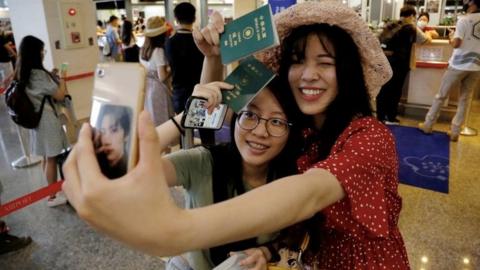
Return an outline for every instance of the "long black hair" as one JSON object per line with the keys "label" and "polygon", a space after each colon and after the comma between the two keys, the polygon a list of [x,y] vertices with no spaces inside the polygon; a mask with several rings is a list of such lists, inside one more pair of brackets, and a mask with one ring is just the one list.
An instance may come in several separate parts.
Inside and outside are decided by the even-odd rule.
{"label": "long black hair", "polygon": [[133,36],[133,25],[129,20],[125,20],[122,25],[122,29],[121,31],[122,35],[121,39],[123,44],[127,46],[129,46],[131,41],[134,37]]}
{"label": "long black hair", "polygon": [[24,88],[28,85],[32,69],[39,69],[43,70],[51,76],[50,72],[46,71],[43,65],[42,53],[44,49],[44,42],[36,37],[30,35],[23,38],[20,44],[17,60],[15,74],[15,80]]}
{"label": "long black hair", "polygon": [[[235,124],[238,116],[234,115],[231,120],[230,136],[231,142],[226,144],[222,144],[208,147],[212,155],[213,163],[212,180],[213,195],[214,203],[220,202],[241,194],[245,192],[243,184],[242,159],[241,155],[234,141]],[[269,162],[267,177],[267,183],[282,177],[288,176],[297,173],[296,161],[301,152],[300,137],[300,126],[296,124],[298,116],[300,115],[294,99],[285,99],[286,97],[280,90],[282,86],[280,78],[276,77],[267,87],[273,94],[279,103],[286,116],[288,121],[293,124],[290,128],[286,144],[280,153]],[[210,256],[215,265],[217,265],[227,258],[229,252],[233,250],[241,250],[249,248],[256,245],[256,240],[253,238],[216,247],[210,249]]]}
{"label": "long black hair", "polygon": [[140,54],[141,54],[141,59],[146,60],[144,61],[149,61],[153,52],[155,48],[164,48],[166,39],[166,33],[164,33],[157,36],[151,37],[145,37],[144,45],[142,46]]}
{"label": "long black hair", "polygon": [[[304,59],[307,42],[307,38],[312,34],[317,36],[323,47],[335,60],[337,87],[338,92],[335,99],[326,107],[324,123],[311,140],[304,142],[302,151],[307,151],[313,143],[318,147],[318,161],[324,160],[330,153],[332,147],[340,135],[347,127],[353,119],[372,115],[369,94],[365,83],[359,50],[355,43],[349,34],[337,26],[325,24],[315,24],[297,27],[283,40],[279,73],[284,88],[280,88],[285,99],[295,100],[288,79],[288,75],[291,65]],[[277,248],[285,246],[294,249],[298,249],[306,232],[311,236],[310,244],[304,257],[305,261],[310,262],[321,247],[323,240],[323,232],[320,231],[325,220],[324,215],[318,214],[313,217],[300,223],[283,229],[277,241]],[[296,120],[302,129],[315,127],[312,115],[305,115],[300,112]],[[293,106],[298,110],[296,102]]]}
{"label": "long black hair", "polygon": [[[317,35],[322,45],[327,52],[335,58],[336,73],[338,94],[335,98],[328,106],[325,112],[325,120],[313,143],[317,143],[319,152],[319,160],[323,160],[328,156],[333,145],[340,135],[346,128],[354,118],[359,117],[372,116],[372,111],[370,101],[370,97],[365,83],[359,50],[352,38],[347,32],[335,25],[321,24],[314,24],[295,28],[288,37],[285,38],[282,44],[282,50],[279,73],[283,81],[283,86],[282,90],[288,99],[294,99],[293,94],[288,81],[288,76],[289,70],[294,61],[302,60],[305,56],[305,51],[307,43],[307,37],[310,35]],[[305,128],[313,126],[313,116],[304,116],[297,122]],[[332,46],[326,46],[328,42]]]}

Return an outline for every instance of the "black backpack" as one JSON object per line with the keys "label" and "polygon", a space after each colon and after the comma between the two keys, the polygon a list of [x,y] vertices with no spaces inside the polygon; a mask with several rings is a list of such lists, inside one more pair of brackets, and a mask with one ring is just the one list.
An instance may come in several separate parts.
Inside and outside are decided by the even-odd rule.
{"label": "black backpack", "polygon": [[45,102],[48,99],[51,104],[50,96],[44,96],[39,111],[35,111],[34,105],[28,96],[25,90],[25,85],[16,81],[12,81],[6,91],[5,99],[8,109],[8,113],[12,119],[16,124],[21,126],[27,129],[33,129],[38,127],[42,114]]}
{"label": "black backpack", "polygon": [[382,49],[385,50],[390,50],[391,48],[391,40],[402,27],[403,25],[401,21],[397,21],[395,20],[389,22],[385,24],[382,31],[379,36],[379,40],[381,44]]}

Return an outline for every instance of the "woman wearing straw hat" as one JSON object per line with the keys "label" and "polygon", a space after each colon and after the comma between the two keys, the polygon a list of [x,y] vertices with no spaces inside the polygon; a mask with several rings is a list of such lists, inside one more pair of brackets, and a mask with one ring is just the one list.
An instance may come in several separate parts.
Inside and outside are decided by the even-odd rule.
{"label": "woman wearing straw hat", "polygon": [[[391,76],[391,69],[377,39],[356,12],[337,1],[322,1],[297,4],[274,16],[282,46],[266,52],[261,58],[268,65],[278,71],[285,87],[281,93],[294,99],[303,115],[305,129],[304,154],[297,162],[301,174],[283,178],[221,203],[197,209],[185,210],[177,208],[168,193],[164,169],[158,160],[159,144],[154,127],[146,114],[141,114],[139,122],[140,160],[136,168],[119,181],[108,181],[100,172],[92,154],[91,131],[87,125],[82,128],[79,141],[65,167],[67,178],[64,189],[80,216],[102,231],[136,248],[156,255],[170,255],[221,244],[275,231],[314,217],[323,216],[324,223],[317,223],[316,232],[322,237],[310,244],[318,247],[318,252],[308,259],[319,269],[409,269],[409,262],[398,224],[401,207],[401,199],[398,193],[398,163],[393,136],[387,128],[372,116],[370,100]],[[209,26],[201,31],[194,32],[197,43],[210,63],[218,62],[218,33],[223,32],[223,20],[213,19]],[[251,264],[258,259],[251,256],[242,263],[258,269],[266,269],[265,264]],[[268,260],[270,256],[266,251],[264,255]]]}
{"label": "woman wearing straw hat", "polygon": [[171,101],[171,91],[168,85],[168,78],[170,77],[170,73],[168,69],[168,63],[164,51],[164,46],[167,36],[166,34],[168,27],[164,19],[158,16],[148,18],[144,34],[145,38],[144,44],[140,52],[140,62],[147,70],[147,80],[145,100],[145,108],[150,114],[155,126],[157,126],[168,120],[173,114],[173,107]]}

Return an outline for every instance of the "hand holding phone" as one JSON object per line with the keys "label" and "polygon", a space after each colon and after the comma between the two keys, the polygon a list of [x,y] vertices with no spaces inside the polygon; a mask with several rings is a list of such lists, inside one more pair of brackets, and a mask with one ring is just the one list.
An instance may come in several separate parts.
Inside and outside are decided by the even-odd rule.
{"label": "hand holding phone", "polygon": [[94,130],[92,138],[98,162],[103,174],[110,179],[118,178],[122,176],[137,163],[138,156],[137,151],[138,147],[137,136],[137,120],[139,113],[143,108],[144,99],[143,95],[145,83],[145,71],[143,67],[138,64],[126,63],[104,63],[98,65],[95,76],[94,85],[92,108],[90,119],[90,123]]}
{"label": "hand holding phone", "polygon": [[213,82],[206,84],[197,84],[192,92],[192,96],[199,97],[205,99],[206,101],[204,104],[205,108],[207,109],[209,113],[212,113],[214,109],[218,107],[222,101],[222,90],[232,90],[235,86],[228,83],[222,82]]}
{"label": "hand holding phone", "polygon": [[67,75],[68,63],[65,62],[61,64],[60,69],[60,76],[61,78],[65,78]]}
{"label": "hand holding phone", "polygon": [[221,104],[222,98],[221,89],[230,90],[234,88],[234,86],[224,82],[213,82],[208,84],[200,84],[196,85],[193,92],[186,105],[185,112],[182,121],[182,126],[185,128],[214,129],[221,129],[228,107],[226,104]]}
{"label": "hand holding phone", "polygon": [[188,101],[186,107],[182,120],[182,126],[185,128],[210,129],[221,129],[226,113],[228,106],[224,104],[220,104],[216,107],[210,113],[207,107],[208,99],[201,97],[191,96]]}

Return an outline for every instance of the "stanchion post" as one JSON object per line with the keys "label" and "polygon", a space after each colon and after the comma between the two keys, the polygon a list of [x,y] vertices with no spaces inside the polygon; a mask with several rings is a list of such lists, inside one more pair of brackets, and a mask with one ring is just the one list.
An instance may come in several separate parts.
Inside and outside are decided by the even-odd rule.
{"label": "stanchion post", "polygon": [[14,125],[16,126],[17,133],[20,143],[20,147],[22,151],[23,156],[22,156],[16,160],[11,163],[11,166],[15,168],[23,168],[35,165],[41,162],[42,158],[37,156],[30,156],[30,154],[26,146],[25,145],[25,141],[22,130],[18,125]]}
{"label": "stanchion post", "polygon": [[468,103],[467,109],[466,111],[465,122],[464,126],[461,131],[460,134],[464,136],[477,136],[478,134],[477,130],[473,128],[469,127],[468,128],[469,118],[470,118],[473,100],[473,92],[470,96]]}
{"label": "stanchion post", "polygon": [[181,138],[182,142],[182,148],[184,149],[188,149],[192,148],[194,143],[193,138],[193,129],[185,129],[185,136],[184,134]]}

